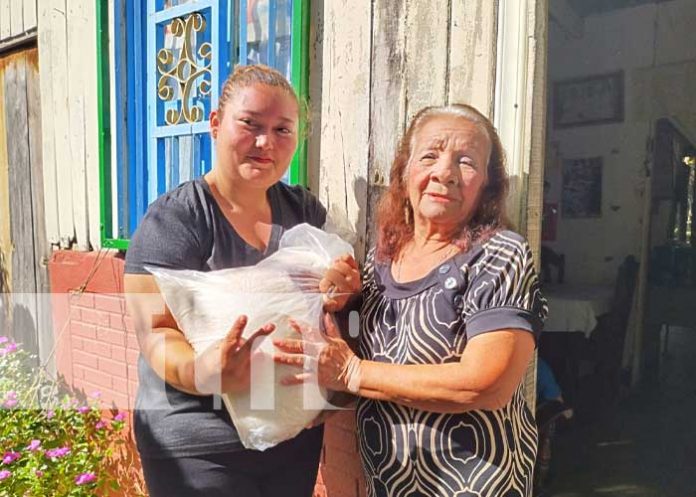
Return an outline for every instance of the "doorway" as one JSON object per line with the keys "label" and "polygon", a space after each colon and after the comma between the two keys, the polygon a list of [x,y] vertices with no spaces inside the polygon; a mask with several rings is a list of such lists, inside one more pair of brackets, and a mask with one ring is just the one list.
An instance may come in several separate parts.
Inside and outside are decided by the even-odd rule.
{"label": "doorway", "polygon": [[694,240],[694,201],[696,113],[696,47],[689,41],[696,18],[696,4],[688,0],[549,0],[548,104],[542,240],[542,271],[550,312],[540,347],[540,356],[548,362],[561,388],[564,402],[574,411],[572,419],[559,421],[552,443],[550,466],[543,492],[551,496],[681,496],[693,494],[696,489],[685,466],[696,447],[696,432],[681,414],[695,404],[693,385],[696,374],[690,355],[696,354],[696,319],[691,318],[690,308],[696,300],[696,260]]}

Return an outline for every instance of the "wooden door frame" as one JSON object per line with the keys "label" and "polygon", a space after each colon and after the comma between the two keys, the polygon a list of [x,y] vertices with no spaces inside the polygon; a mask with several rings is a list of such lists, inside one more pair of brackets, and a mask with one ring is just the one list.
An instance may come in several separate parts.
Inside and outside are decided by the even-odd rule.
{"label": "wooden door frame", "polygon": [[[511,191],[508,203],[508,213],[515,229],[526,236],[529,242],[538,268],[541,242],[541,231],[546,131],[546,104],[548,33],[548,0],[498,0],[498,42],[495,97],[493,120],[507,154],[507,166],[511,181]],[[536,396],[536,359],[528,367],[525,383],[528,404],[534,408]]]}

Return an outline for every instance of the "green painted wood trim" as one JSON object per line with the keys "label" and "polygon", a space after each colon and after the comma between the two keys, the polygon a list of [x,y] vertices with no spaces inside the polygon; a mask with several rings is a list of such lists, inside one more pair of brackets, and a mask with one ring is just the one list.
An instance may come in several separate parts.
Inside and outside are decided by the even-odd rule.
{"label": "green painted wood trim", "polygon": [[102,242],[102,248],[108,248],[122,250],[127,250],[129,246],[129,240],[123,239],[104,239]]}
{"label": "green painted wood trim", "polygon": [[110,81],[109,67],[108,36],[109,31],[108,26],[109,19],[108,6],[108,0],[95,0],[97,17],[97,78],[99,157],[100,203],[100,222],[101,242],[103,247],[112,248],[122,248],[113,246],[114,242],[126,242],[125,250],[128,241],[112,239],[113,235],[111,223],[112,219],[111,150],[110,105],[109,91]]}
{"label": "green painted wood trim", "polygon": [[[303,105],[308,102],[309,90],[308,86],[309,74],[309,15],[310,9],[309,0],[295,0],[293,4],[292,21],[292,56],[291,82]],[[307,149],[306,122],[302,122],[300,130],[298,148],[290,167],[289,182],[293,184],[307,185]],[[310,119],[307,114],[304,121]]]}

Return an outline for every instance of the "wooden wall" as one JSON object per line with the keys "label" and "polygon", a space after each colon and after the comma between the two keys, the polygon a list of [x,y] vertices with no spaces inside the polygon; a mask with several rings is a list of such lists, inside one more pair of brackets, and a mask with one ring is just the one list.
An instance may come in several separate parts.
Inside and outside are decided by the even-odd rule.
{"label": "wooden wall", "polygon": [[37,8],[38,0],[0,0],[0,48],[13,42],[35,34],[37,27]]}
{"label": "wooden wall", "polygon": [[66,248],[73,246],[81,250],[100,247],[99,197],[100,193],[99,180],[97,108],[96,4],[94,0],[42,0],[38,5],[38,34],[42,105],[42,124],[47,236],[50,243]]}
{"label": "wooden wall", "polygon": [[400,0],[334,0],[312,3],[310,71],[310,100],[314,111],[309,148],[309,168],[310,184],[327,206],[346,212],[358,232],[360,253],[370,242],[371,234],[367,226],[374,226],[374,204],[386,183],[397,142],[409,119],[423,106],[459,102],[472,104],[490,117],[493,109],[496,59],[496,3],[489,0],[438,0],[404,2]]}

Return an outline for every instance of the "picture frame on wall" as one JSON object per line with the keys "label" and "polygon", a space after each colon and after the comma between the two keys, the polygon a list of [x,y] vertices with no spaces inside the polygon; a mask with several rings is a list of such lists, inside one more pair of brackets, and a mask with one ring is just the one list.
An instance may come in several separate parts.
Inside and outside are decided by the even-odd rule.
{"label": "picture frame on wall", "polygon": [[553,96],[553,120],[555,128],[565,128],[615,122],[622,122],[624,118],[624,74],[622,70],[612,73],[559,81],[554,83]]}

